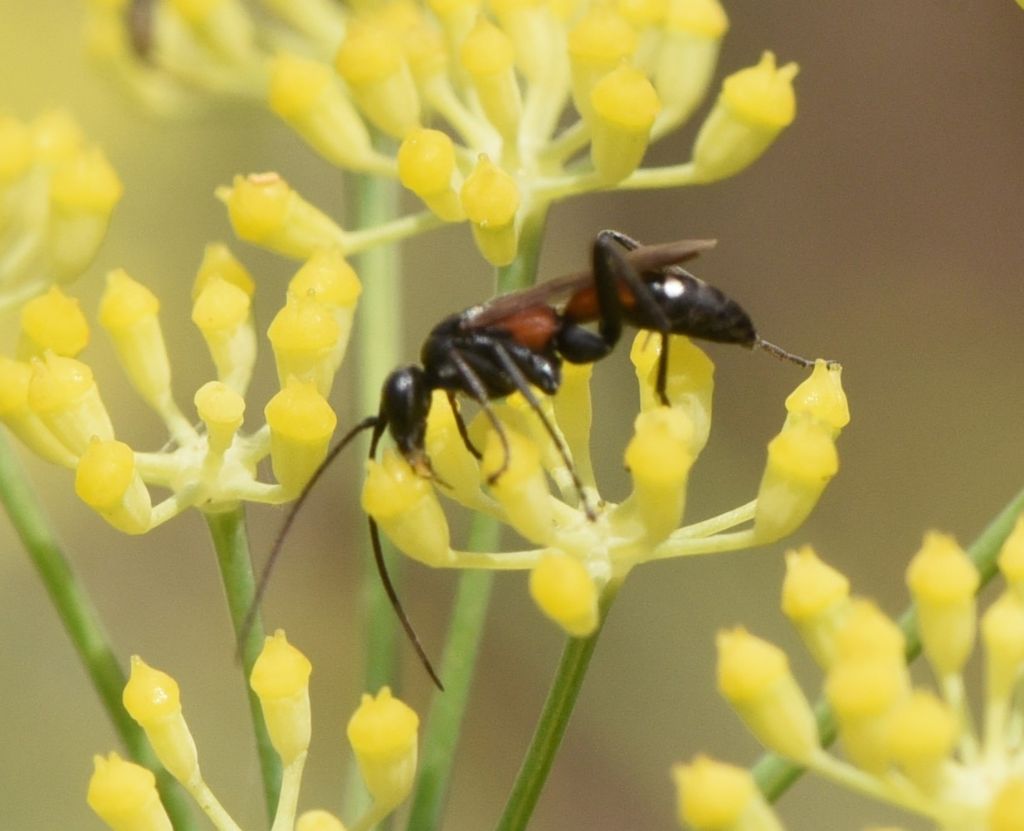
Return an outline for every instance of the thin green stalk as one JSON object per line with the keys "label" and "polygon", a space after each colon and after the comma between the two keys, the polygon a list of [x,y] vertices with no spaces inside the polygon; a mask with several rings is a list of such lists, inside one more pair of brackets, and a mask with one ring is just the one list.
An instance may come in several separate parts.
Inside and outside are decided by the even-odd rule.
{"label": "thin green stalk", "polygon": [[[205,515],[216,553],[235,635],[238,639],[254,601],[254,580],[250,550],[246,532],[244,508],[238,507],[230,511]],[[268,818],[272,820],[275,814],[279,797],[282,773],[280,760],[270,741],[259,700],[248,684],[253,665],[263,646],[264,630],[260,616],[257,611],[239,647],[244,673],[245,685],[261,769]]]}
{"label": "thin green stalk", "polygon": [[609,610],[620,584],[611,582],[605,589],[600,600],[599,625],[596,631],[587,638],[570,638],[565,648],[552,686],[550,690],[534,735],[501,818],[497,827],[498,831],[521,831],[526,828],[544,786],[567,726]]}
{"label": "thin green stalk", "polygon": [[[431,831],[439,827],[470,689],[473,679],[495,574],[489,570],[464,570],[460,576],[440,670],[446,688],[444,693],[435,691],[421,745],[419,772],[407,828],[411,831]],[[499,540],[499,527],[493,519],[478,513],[473,518],[468,544],[472,550],[495,550]]]}
{"label": "thin green stalk", "polygon": [[[1017,519],[1024,510],[1024,491],[1020,491],[989,524],[967,549],[967,553],[976,566],[981,577],[979,591],[990,581],[997,571],[997,561],[1001,546],[1012,530]],[[766,753],[752,766],[752,773],[760,789],[768,800],[774,802],[797,780],[804,771],[801,767],[773,753]],[[900,617],[899,624],[906,638],[906,661],[913,661],[920,654],[921,646],[916,611],[909,607]],[[833,711],[823,699],[814,706],[822,746],[827,747],[835,740],[837,731]]]}
{"label": "thin green stalk", "polygon": [[549,203],[543,203],[526,212],[519,233],[519,240],[516,259],[510,264],[497,269],[497,293],[502,294],[526,288],[536,282],[542,240]]}
{"label": "thin green stalk", "polygon": [[155,757],[140,727],[129,717],[122,704],[121,696],[126,680],[97,612],[85,590],[79,583],[47,520],[34,492],[27,482],[5,435],[0,432],[0,500],[41,579],[103,705],[130,757],[155,772],[162,801],[176,828],[182,831],[195,827],[189,803],[180,788]]}
{"label": "thin green stalk", "polygon": [[[360,415],[378,412],[380,401],[380,386],[383,379],[399,363],[403,326],[401,315],[399,269],[398,253],[393,245],[378,245],[358,255],[357,268],[363,283],[357,327],[360,363],[357,399]],[[375,691],[385,684],[395,685],[397,661],[397,630],[393,611],[376,574],[367,540],[364,550],[364,565],[361,589],[366,645],[365,690]],[[355,216],[355,228],[364,229],[393,219],[398,209],[398,189],[393,181],[372,175],[356,175],[354,179],[352,208]],[[401,562],[386,551],[388,569],[396,586],[400,585]]]}

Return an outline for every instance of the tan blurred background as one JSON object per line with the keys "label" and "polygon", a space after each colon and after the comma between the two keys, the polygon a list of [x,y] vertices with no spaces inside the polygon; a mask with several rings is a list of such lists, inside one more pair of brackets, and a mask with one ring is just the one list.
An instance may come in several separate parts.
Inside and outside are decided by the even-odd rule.
{"label": "tan blurred background", "polygon": [[[736,179],[715,186],[651,194],[609,194],[556,208],[542,265],[547,276],[578,267],[595,230],[613,226],[648,240],[715,235],[721,243],[699,272],[745,303],[765,336],[794,350],[842,359],[854,419],[840,443],[842,470],[809,523],[790,542],[813,544],[893,613],[905,605],[902,571],[925,529],[937,526],[968,543],[1024,481],[1024,221],[1024,12],[1011,0],[868,0],[855,4],[734,0],[718,76],[754,62],[764,47],[800,64],[798,120],[759,164]],[[785,544],[751,552],[646,566],[633,574],[612,613],[533,828],[674,829],[669,764],[704,750],[741,764],[753,759],[758,749],[714,691],[713,632],[737,621],[793,650],[800,679],[813,694],[819,679],[777,610]],[[80,9],[64,0],[0,0],[0,107],[27,118],[52,105],[70,105],[92,138],[102,143],[127,186],[107,243],[78,290],[91,314],[105,269],[119,264],[160,290],[181,401],[211,375],[198,336],[188,324],[190,282],[205,242],[232,234],[212,190],[237,172],[277,169],[317,203],[341,212],[341,181],[286,131],[259,112],[231,108],[201,122],[165,124],[146,118],[84,62],[79,39]],[[214,560],[201,519],[193,512],[144,538],[124,538],[75,501],[69,476],[28,459],[27,465],[123,657],[137,651],[179,680],[209,782],[246,828],[263,827],[244,702]],[[0,521],[0,783],[0,829],[100,828],[83,801],[92,756],[117,744],[37,580],[6,523]],[[275,578],[264,610],[312,658],[315,737],[302,804],[339,808],[343,724],[360,691],[354,609],[358,546],[365,529],[355,503],[361,465],[349,455],[316,494]],[[500,577],[456,772],[446,828],[473,830],[493,826],[518,766],[563,641],[531,606],[522,575]],[[782,399],[801,377],[793,368],[740,350],[712,347],[718,382],[712,443],[692,475],[689,517],[694,520],[751,498],[763,463],[763,446],[782,422]],[[489,295],[491,280],[461,227],[419,239],[406,249],[407,358],[436,319]],[[914,822],[813,779],[804,781],[781,801],[789,829],[857,829],[870,822]],[[124,384],[100,335],[89,353],[120,432],[137,447],[156,447],[164,436]],[[624,447],[633,410],[630,374],[623,350],[596,371],[596,418],[603,444]],[[404,599],[431,653],[437,655],[455,576],[414,568]],[[261,280],[257,312],[264,326],[279,303],[290,264],[237,243],[236,249]],[[262,555],[283,514],[259,507],[249,513],[256,551]],[[348,403],[355,361],[344,366],[335,397],[343,425],[359,416]],[[693,128],[655,148],[648,161],[683,160]],[[249,405],[255,421],[271,389],[269,350]],[[621,462],[613,452],[599,470],[613,497],[622,493]],[[420,708],[429,697],[422,673],[410,664],[406,698]]]}

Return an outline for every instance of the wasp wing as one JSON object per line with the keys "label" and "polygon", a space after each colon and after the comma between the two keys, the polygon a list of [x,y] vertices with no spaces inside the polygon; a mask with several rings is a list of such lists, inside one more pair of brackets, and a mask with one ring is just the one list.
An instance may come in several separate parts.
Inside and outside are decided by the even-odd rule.
{"label": "wasp wing", "polygon": [[[481,328],[497,324],[523,310],[540,305],[557,306],[579,290],[593,286],[593,272],[588,269],[555,278],[525,289],[496,297],[474,308],[467,313],[465,323],[468,328]],[[626,252],[625,256],[632,266],[640,273],[656,271],[683,263],[714,247],[716,240],[681,240],[653,245],[643,245]]]}

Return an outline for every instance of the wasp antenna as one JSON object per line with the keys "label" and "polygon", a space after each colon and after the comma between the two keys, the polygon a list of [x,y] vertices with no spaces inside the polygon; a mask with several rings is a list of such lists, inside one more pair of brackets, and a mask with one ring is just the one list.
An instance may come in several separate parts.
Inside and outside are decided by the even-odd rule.
{"label": "wasp antenna", "polygon": [[444,686],[425,651],[408,617],[405,612],[389,574],[383,555],[378,526],[373,517],[368,517],[372,548],[375,563],[380,579],[390,603],[410,642],[417,654],[424,668],[438,689],[443,692]]}
{"label": "wasp antenna", "polygon": [[313,488],[326,470],[334,460],[355,437],[364,430],[378,427],[379,416],[371,416],[364,419],[352,428],[327,454],[303,488],[297,499],[291,506],[275,539],[267,559],[260,573],[251,604],[238,632],[237,643],[237,657],[241,659],[243,647],[250,633],[267,587],[272,572],[290,530]]}
{"label": "wasp antenna", "polygon": [[[752,346],[767,352],[782,360],[791,362],[803,367],[814,367],[815,360],[808,359],[786,350],[757,336]],[[829,362],[830,365],[835,362]]]}

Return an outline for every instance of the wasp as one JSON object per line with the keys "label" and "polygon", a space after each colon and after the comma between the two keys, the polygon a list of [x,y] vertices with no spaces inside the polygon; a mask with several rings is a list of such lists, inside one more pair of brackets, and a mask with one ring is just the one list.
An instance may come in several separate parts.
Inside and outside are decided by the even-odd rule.
{"label": "wasp", "polygon": [[[518,391],[540,419],[571,474],[587,515],[594,517],[562,437],[543,412],[534,389],[553,396],[560,386],[562,362],[585,364],[599,361],[614,349],[625,325],[655,333],[663,339],[654,387],[659,400],[667,406],[668,336],[679,335],[762,350],[805,367],[814,363],[762,339],[746,311],[734,299],[685,270],[681,265],[716,245],[713,240],[686,240],[646,246],[619,231],[600,231],[591,248],[591,268],[501,296],[446,317],[431,330],[423,344],[419,363],[398,367],[384,379],[379,410],[354,426],[331,450],[291,508],[260,577],[253,608],[260,602],[272,566],[297,513],[322,473],[358,433],[371,430],[369,456],[372,460],[386,431],[414,471],[445,485],[434,473],[424,445],[433,391],[447,393],[461,438],[468,451],[480,459],[456,404],[459,394],[475,401],[491,424],[505,449],[504,463],[487,478],[492,485],[508,467],[508,437],[490,403]],[[374,560],[388,598],[424,667],[439,689],[444,688],[400,603],[386,569],[376,521],[368,517]]]}

